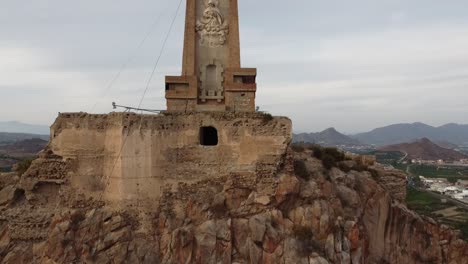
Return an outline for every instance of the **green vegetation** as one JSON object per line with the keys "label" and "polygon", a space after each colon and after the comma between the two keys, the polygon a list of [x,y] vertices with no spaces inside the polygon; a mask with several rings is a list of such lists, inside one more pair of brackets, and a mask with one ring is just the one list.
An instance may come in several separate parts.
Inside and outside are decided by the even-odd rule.
{"label": "green vegetation", "polygon": [[366,171],[371,173],[371,175],[374,180],[378,180],[380,176],[377,170],[370,168],[362,163],[359,159],[352,167],[351,165],[351,167],[344,163],[339,163],[338,167],[343,171],[345,172],[349,172],[353,170],[355,171],[362,172]]}
{"label": "green vegetation", "polygon": [[308,170],[304,161],[300,160],[295,160],[294,163],[294,169],[295,175],[296,175],[305,180],[309,180],[310,176],[310,174]]}
{"label": "green vegetation", "polygon": [[328,155],[327,155],[322,158],[322,163],[324,167],[328,170],[333,169],[331,168],[336,167],[336,161],[332,156]]}
{"label": "green vegetation", "polygon": [[[406,201],[408,208],[416,212],[421,215],[425,215],[434,219],[440,223],[451,227],[455,229],[461,230],[463,238],[468,241],[468,211],[465,209],[460,207],[456,207],[457,205],[449,201],[447,203],[443,203],[440,198],[430,192],[420,191],[412,188],[408,188],[407,197]],[[457,216],[451,215],[445,215],[439,212],[446,209],[449,211],[454,211]]]}
{"label": "green vegetation", "polygon": [[410,172],[415,175],[420,176],[431,178],[446,178],[451,182],[455,182],[461,179],[468,179],[468,168],[464,167],[455,167],[457,166],[450,167],[443,167],[432,165],[417,165],[413,164],[410,168]]}
{"label": "green vegetation", "polygon": [[378,163],[391,165],[395,168],[404,171],[409,171],[411,175],[418,176],[422,176],[430,178],[447,178],[451,182],[455,182],[461,179],[468,179],[468,167],[447,166],[443,166],[420,164],[413,164],[409,161],[405,161],[405,163],[400,162],[404,156],[402,153],[393,151],[373,151],[366,154],[371,155],[375,155]]}
{"label": "green vegetation", "polygon": [[323,166],[328,170],[329,170],[334,167],[338,167],[337,163],[345,160],[345,154],[337,149],[338,148],[323,148],[317,145],[313,145],[315,146],[312,146],[313,156],[318,159],[322,161]]}
{"label": "green vegetation", "polygon": [[405,155],[403,153],[396,151],[379,151],[375,150],[370,152],[365,153],[365,155],[373,155],[375,156],[378,163],[392,166],[396,169],[404,171],[407,171],[408,164],[403,164],[405,163],[400,162]]}
{"label": "green vegetation", "polygon": [[317,145],[313,145],[309,148],[313,151],[313,156],[318,159],[321,160],[322,160],[323,156],[323,148],[321,146]]}
{"label": "green vegetation", "polygon": [[263,112],[262,115],[263,113],[262,118],[264,123],[267,123],[273,120],[275,118],[269,113]]}
{"label": "green vegetation", "polygon": [[466,240],[468,241],[468,220],[467,220],[463,223],[459,223],[455,225],[455,228],[461,231],[462,233],[462,237]]}
{"label": "green vegetation", "polygon": [[13,168],[9,167],[0,167],[0,173],[11,172],[11,169]]}
{"label": "green vegetation", "polygon": [[22,175],[28,170],[32,163],[33,159],[26,159],[24,160],[23,160],[17,164],[17,171],[19,175]]}
{"label": "green vegetation", "polygon": [[86,217],[84,211],[80,210],[78,210],[74,212],[70,217],[71,222],[70,223],[71,229],[75,231],[79,229],[78,228],[81,222],[86,219]]}
{"label": "green vegetation", "polygon": [[376,170],[372,169],[365,165],[359,159],[355,164],[350,167],[343,162],[344,161],[348,160],[344,153],[335,148],[322,148],[319,146],[313,146],[312,151],[313,149],[313,154],[315,158],[322,160],[323,166],[328,170],[334,167],[338,167],[341,170],[345,172],[349,172],[352,170],[360,172],[367,171],[371,173],[372,177],[376,180],[378,180],[379,176],[378,172]]}
{"label": "green vegetation", "polygon": [[408,164],[398,163],[395,165],[391,165],[395,168],[399,170],[405,171],[406,173],[408,166],[411,166]]}
{"label": "green vegetation", "polygon": [[422,176],[431,177],[441,177],[445,176],[450,177],[457,177],[464,176],[468,177],[468,168],[462,167],[444,167],[428,165],[412,165],[411,167],[411,171],[415,174],[424,175]]}
{"label": "green vegetation", "polygon": [[337,149],[338,148],[324,148],[323,151],[323,157],[329,156],[333,158],[336,162],[344,161],[345,159],[345,154]]}
{"label": "green vegetation", "polygon": [[298,152],[298,153],[306,151],[305,150],[305,148],[303,144],[293,144],[292,143],[291,148],[294,152]]}
{"label": "green vegetation", "polygon": [[[29,168],[33,160],[37,158],[35,157],[22,158],[14,157],[4,154],[0,154],[0,160],[8,160],[16,162],[18,166],[18,172],[21,176]],[[0,167],[0,172],[10,172],[12,171],[12,167],[11,166],[7,166],[5,167]]]}
{"label": "green vegetation", "polygon": [[441,199],[437,198],[436,196],[431,194],[427,192],[417,190],[413,188],[408,188],[407,193],[407,197],[406,201],[409,208],[421,214],[431,216],[432,212],[444,209],[452,206],[452,203],[442,203]]}
{"label": "green vegetation", "polygon": [[412,187],[421,188],[425,188],[424,185],[424,184],[419,176],[409,175],[409,180],[415,185]]}
{"label": "green vegetation", "polygon": [[10,155],[2,154],[0,152],[0,159],[7,159],[16,160],[20,161],[21,159],[16,157],[8,156]]}
{"label": "green vegetation", "polygon": [[386,164],[391,165],[395,167],[398,163],[404,156],[405,155],[400,152],[396,151],[374,151],[367,154],[376,156],[377,162],[381,163],[382,164]]}
{"label": "green vegetation", "polygon": [[[20,159],[18,158],[12,157],[5,154],[0,154],[0,163],[2,160],[7,161],[20,161]],[[2,167],[0,167],[0,172],[11,172],[12,168],[13,167],[5,165]],[[12,164],[8,162],[7,162],[6,164]]]}

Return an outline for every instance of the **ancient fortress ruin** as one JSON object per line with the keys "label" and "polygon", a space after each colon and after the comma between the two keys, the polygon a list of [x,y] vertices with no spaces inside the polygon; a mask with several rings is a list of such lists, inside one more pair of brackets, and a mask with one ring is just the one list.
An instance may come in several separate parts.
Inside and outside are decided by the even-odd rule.
{"label": "ancient fortress ruin", "polygon": [[167,111],[157,115],[141,115],[126,113],[114,113],[107,115],[95,115],[80,113],[62,113],[51,128],[50,150],[73,163],[72,181],[75,187],[83,191],[86,195],[97,196],[103,192],[107,201],[131,203],[158,200],[164,188],[171,188],[179,183],[193,183],[199,181],[220,178],[235,174],[242,175],[253,175],[259,171],[268,171],[273,175],[291,140],[291,121],[284,117],[275,117],[255,111],[256,69],[240,67],[240,55],[238,11],[237,1],[199,0],[187,0],[182,76],[166,76]]}
{"label": "ancient fortress ruin", "polygon": [[275,117],[255,110],[256,70],[240,67],[237,0],[187,0],[184,52],[181,77],[166,77],[167,110],[157,115],[126,113],[99,115],[80,113],[61,113],[52,126],[50,143],[25,173],[0,174],[0,263],[10,264],[27,263],[145,263],[249,264],[272,263],[326,264],[396,263],[415,264],[467,264],[468,244],[460,238],[460,233],[409,210],[405,206],[407,176],[399,170],[389,170],[378,164],[364,168],[364,159],[345,160],[327,169],[311,148],[295,149],[291,147],[291,121],[284,117]]}

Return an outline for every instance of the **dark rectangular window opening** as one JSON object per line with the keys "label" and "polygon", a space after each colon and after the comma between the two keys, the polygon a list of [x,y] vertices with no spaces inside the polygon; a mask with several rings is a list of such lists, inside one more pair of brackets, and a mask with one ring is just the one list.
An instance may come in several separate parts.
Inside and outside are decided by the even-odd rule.
{"label": "dark rectangular window opening", "polygon": [[242,82],[245,84],[255,84],[256,82],[256,76],[242,76]]}
{"label": "dark rectangular window opening", "polygon": [[217,146],[218,144],[218,133],[216,128],[210,126],[208,127],[201,127],[200,130],[199,139],[200,137],[200,145],[205,146]]}

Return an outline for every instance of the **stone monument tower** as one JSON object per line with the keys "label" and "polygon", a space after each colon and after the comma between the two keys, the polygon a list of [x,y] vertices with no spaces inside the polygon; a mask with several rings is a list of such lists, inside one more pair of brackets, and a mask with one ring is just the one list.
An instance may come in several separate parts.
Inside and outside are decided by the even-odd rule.
{"label": "stone monument tower", "polygon": [[120,206],[128,205],[149,208],[160,202],[168,191],[177,189],[180,184],[187,184],[203,191],[206,181],[223,182],[229,179],[257,179],[274,180],[292,138],[292,121],[285,117],[275,117],[255,110],[256,70],[241,68],[240,63],[238,17],[237,0],[187,0],[187,10],[182,75],[177,77],[166,77],[166,94],[168,110],[159,114],[115,113],[100,115],[81,113],[61,113],[51,128],[51,141],[48,147],[52,156],[43,162],[64,161],[63,167],[72,187],[85,197],[102,197],[106,202]]}
{"label": "stone monument tower", "polygon": [[238,0],[187,0],[183,59],[181,76],[166,76],[166,88],[167,110],[181,112],[227,111],[242,112],[255,112],[256,74],[256,68],[241,68],[240,55]]}

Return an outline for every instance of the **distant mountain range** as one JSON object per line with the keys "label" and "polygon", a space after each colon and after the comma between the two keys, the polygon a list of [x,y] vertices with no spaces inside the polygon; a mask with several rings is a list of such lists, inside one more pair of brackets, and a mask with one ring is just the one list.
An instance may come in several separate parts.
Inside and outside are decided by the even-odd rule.
{"label": "distant mountain range", "polygon": [[374,129],[373,131],[348,136],[341,133],[332,128],[326,130],[318,133],[310,133],[294,134],[294,142],[307,142],[333,146],[336,145],[371,145],[382,146],[398,144],[415,141],[422,138],[426,138],[435,143],[446,148],[454,149],[460,146],[468,146],[468,125],[452,124],[447,124],[439,127],[435,127],[421,123],[415,123],[411,124],[397,124]]}
{"label": "distant mountain range", "polygon": [[406,143],[387,146],[379,148],[378,150],[383,151],[398,151],[407,154],[407,159],[437,160],[455,161],[468,158],[468,156],[454,150],[443,148],[434,143],[427,138],[424,138],[411,143]]}
{"label": "distant mountain range", "polygon": [[[294,135],[294,142],[306,142],[319,144],[327,146],[337,146],[344,145],[348,146],[365,145],[373,145],[380,146],[391,145],[414,141],[422,138],[426,138],[440,146],[454,149],[458,146],[468,146],[468,125],[464,125],[451,123],[439,127],[435,127],[422,123],[403,124],[396,124],[384,127],[374,129],[372,131],[349,136],[339,132],[334,128],[330,128],[318,133],[303,133]],[[14,121],[8,122],[0,122],[0,142],[13,141],[36,138],[47,140],[50,130],[48,126],[42,125],[32,125]]]}
{"label": "distant mountain range", "polygon": [[340,146],[344,145],[349,146],[363,145],[356,139],[354,139],[339,132],[334,128],[330,128],[321,132],[315,133],[310,133],[294,134],[294,142],[300,142],[313,143],[325,146]]}
{"label": "distant mountain range", "polygon": [[387,145],[404,143],[413,141],[417,139],[426,138],[434,142],[441,142],[454,144],[459,146],[468,145],[468,125],[452,124],[447,124],[439,127],[435,127],[422,123],[414,123],[412,124],[397,124],[375,129],[369,132],[354,135],[353,137],[366,144],[371,144],[380,146]]}
{"label": "distant mountain range", "polygon": [[28,134],[20,133],[8,133],[0,132],[0,145],[3,144],[7,144],[25,140],[34,139],[36,138],[49,141],[49,135]]}
{"label": "distant mountain range", "polygon": [[0,132],[11,133],[35,134],[44,135],[49,135],[50,131],[50,127],[43,125],[35,125],[23,123],[15,121],[10,121],[8,122],[0,122]]}

